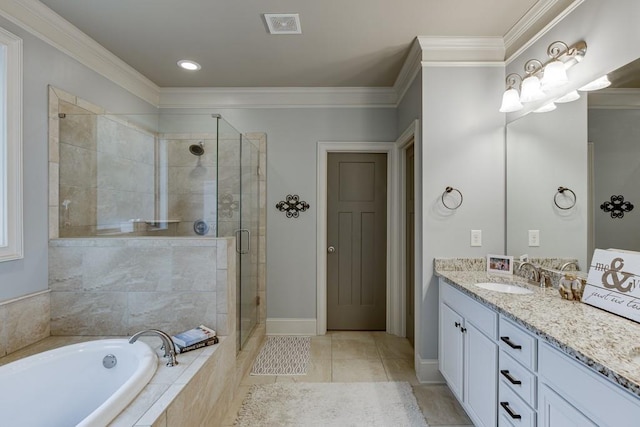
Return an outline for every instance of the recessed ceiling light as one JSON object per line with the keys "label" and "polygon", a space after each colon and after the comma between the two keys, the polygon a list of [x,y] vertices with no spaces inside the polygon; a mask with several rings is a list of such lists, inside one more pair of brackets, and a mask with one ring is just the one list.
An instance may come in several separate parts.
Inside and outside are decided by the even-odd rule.
{"label": "recessed ceiling light", "polygon": [[192,71],[196,71],[201,69],[201,65],[196,62],[189,60],[181,60],[177,62],[178,66],[186,70]]}
{"label": "recessed ceiling light", "polygon": [[301,34],[301,30],[299,14],[281,13],[275,14],[265,13],[264,15],[270,34]]}

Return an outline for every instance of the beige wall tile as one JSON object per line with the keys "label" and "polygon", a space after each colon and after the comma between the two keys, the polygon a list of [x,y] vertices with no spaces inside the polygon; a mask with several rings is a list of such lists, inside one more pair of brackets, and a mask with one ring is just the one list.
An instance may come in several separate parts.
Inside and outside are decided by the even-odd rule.
{"label": "beige wall tile", "polygon": [[51,335],[128,335],[127,320],[127,295],[123,292],[51,292]]}
{"label": "beige wall tile", "polygon": [[7,353],[11,353],[45,338],[50,335],[50,292],[46,292],[20,299],[10,304],[6,304],[6,349]]}
{"label": "beige wall tile", "polygon": [[7,347],[7,335],[8,331],[7,324],[7,310],[6,305],[0,305],[0,357],[3,357],[8,354]]}
{"label": "beige wall tile", "polygon": [[190,329],[201,324],[212,325],[216,330],[220,329],[217,320],[222,315],[216,316],[216,292],[203,293],[199,292],[128,292],[128,305],[129,313],[127,335],[146,328],[155,328],[163,330],[168,333],[173,334]]}

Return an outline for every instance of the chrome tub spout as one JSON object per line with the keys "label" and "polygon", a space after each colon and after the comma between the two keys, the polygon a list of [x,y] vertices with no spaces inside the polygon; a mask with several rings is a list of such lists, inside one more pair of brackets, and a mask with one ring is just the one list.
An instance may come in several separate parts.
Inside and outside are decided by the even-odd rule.
{"label": "chrome tub spout", "polygon": [[164,353],[165,358],[169,359],[166,366],[170,367],[178,365],[175,349],[173,342],[170,336],[166,333],[160,330],[156,329],[146,329],[136,333],[129,338],[129,343],[132,344],[137,341],[140,336],[146,335],[150,336],[155,335],[160,337],[163,343]]}

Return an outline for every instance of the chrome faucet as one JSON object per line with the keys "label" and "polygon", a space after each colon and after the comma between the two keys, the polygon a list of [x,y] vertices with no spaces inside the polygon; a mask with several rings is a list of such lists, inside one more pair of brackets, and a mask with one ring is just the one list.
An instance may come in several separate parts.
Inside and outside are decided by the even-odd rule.
{"label": "chrome faucet", "polygon": [[577,271],[578,269],[579,271],[579,267],[577,262],[573,261],[570,261],[565,263],[560,267],[560,271],[564,271],[565,269],[571,265],[574,265]]}
{"label": "chrome faucet", "polygon": [[539,284],[541,288],[545,288],[552,287],[552,284],[550,274],[544,271],[539,270],[539,275]]}
{"label": "chrome faucet", "polygon": [[147,335],[157,335],[162,339],[164,352],[164,357],[169,359],[166,366],[170,367],[174,366],[178,364],[176,357],[175,347],[171,338],[168,334],[160,330],[156,329],[146,329],[136,333],[129,339],[129,343],[132,344],[137,341],[140,336]]}
{"label": "chrome faucet", "polygon": [[540,281],[540,268],[530,262],[526,261],[524,261],[519,265],[518,270],[518,271],[522,270],[523,267],[527,266],[531,267],[533,274],[533,278],[531,279],[537,282]]}

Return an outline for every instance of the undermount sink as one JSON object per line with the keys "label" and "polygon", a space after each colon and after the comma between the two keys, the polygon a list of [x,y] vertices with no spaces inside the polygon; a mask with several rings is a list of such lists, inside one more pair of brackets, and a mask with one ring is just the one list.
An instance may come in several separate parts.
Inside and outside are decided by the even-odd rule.
{"label": "undermount sink", "polygon": [[509,284],[491,282],[475,283],[475,286],[488,290],[498,292],[514,294],[531,294],[534,292],[531,290],[520,286]]}

